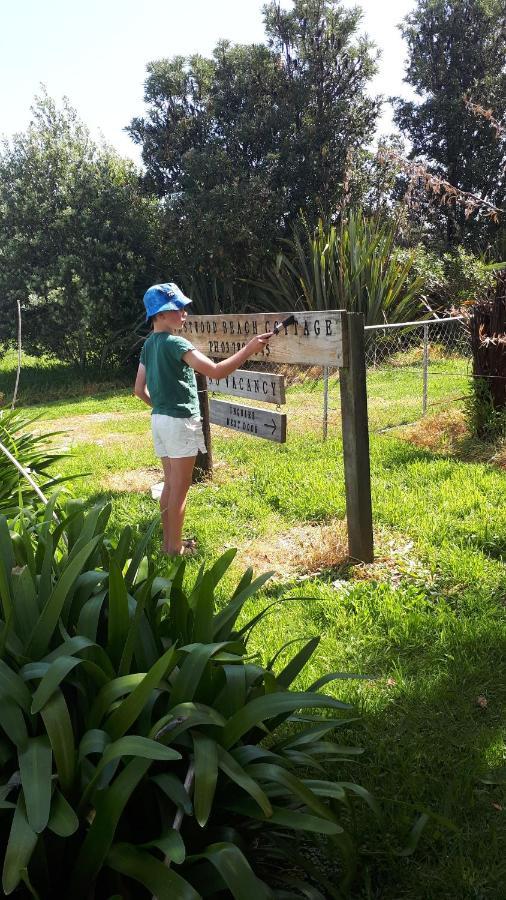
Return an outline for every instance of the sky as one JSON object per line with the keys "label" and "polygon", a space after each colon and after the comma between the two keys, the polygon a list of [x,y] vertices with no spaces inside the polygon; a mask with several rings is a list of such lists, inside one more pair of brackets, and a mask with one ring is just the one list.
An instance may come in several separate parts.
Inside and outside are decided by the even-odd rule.
{"label": "sky", "polygon": [[[0,135],[7,138],[26,129],[30,120],[30,107],[42,83],[57,102],[65,95],[95,137],[101,135],[123,155],[140,163],[140,151],[123,130],[131,119],[144,113],[143,90],[147,63],[155,59],[198,52],[208,56],[220,38],[242,43],[261,42],[264,36],[262,18],[263,0],[17,0],[0,0],[0,81],[2,88],[0,99]],[[364,0],[360,3],[344,0],[346,6],[360,5],[364,12],[361,29],[381,48],[380,72],[370,87],[374,94],[410,96],[410,89],[402,82],[404,71],[404,47],[397,25],[414,5],[414,0]],[[378,131],[386,134],[393,129],[391,110],[386,103]],[[291,7],[290,0],[281,0],[281,6]]]}

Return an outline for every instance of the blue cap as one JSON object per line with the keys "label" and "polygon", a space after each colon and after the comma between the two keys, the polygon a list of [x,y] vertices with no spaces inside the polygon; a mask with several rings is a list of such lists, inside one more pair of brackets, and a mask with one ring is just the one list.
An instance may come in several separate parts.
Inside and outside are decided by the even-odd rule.
{"label": "blue cap", "polygon": [[165,283],[151,286],[144,295],[143,300],[146,310],[146,320],[160,312],[180,310],[193,302],[183,294],[176,284],[172,283]]}

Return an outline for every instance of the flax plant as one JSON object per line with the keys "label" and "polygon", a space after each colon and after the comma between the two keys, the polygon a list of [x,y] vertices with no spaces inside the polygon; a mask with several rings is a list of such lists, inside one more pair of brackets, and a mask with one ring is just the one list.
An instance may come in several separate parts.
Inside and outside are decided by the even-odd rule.
{"label": "flax plant", "polygon": [[273,266],[266,272],[264,281],[255,285],[263,303],[271,308],[282,310],[296,310],[343,309],[364,314],[367,325],[407,321],[420,316],[424,309],[421,299],[423,279],[413,275],[415,252],[399,254],[396,246],[397,228],[395,223],[376,216],[367,217],[361,209],[351,210],[336,224],[327,224],[320,219],[313,230],[301,215],[290,239],[286,241],[283,251],[279,253]]}

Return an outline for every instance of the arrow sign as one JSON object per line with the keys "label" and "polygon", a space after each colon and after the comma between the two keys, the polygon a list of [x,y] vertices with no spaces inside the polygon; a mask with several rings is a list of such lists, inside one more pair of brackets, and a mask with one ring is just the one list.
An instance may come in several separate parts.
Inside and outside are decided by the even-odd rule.
{"label": "arrow sign", "polygon": [[211,399],[209,403],[210,423],[232,429],[245,434],[281,443],[286,442],[286,414],[273,412],[269,410],[251,406],[246,406],[219,400]]}

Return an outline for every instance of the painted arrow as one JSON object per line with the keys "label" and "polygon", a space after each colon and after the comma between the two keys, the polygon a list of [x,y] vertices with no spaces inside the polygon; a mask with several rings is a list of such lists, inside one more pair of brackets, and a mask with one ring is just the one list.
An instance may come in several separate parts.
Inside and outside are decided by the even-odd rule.
{"label": "painted arrow", "polygon": [[271,412],[267,409],[222,401],[211,398],[209,402],[209,416],[212,424],[233,429],[242,433],[280,443],[286,443],[286,414],[275,412]]}

